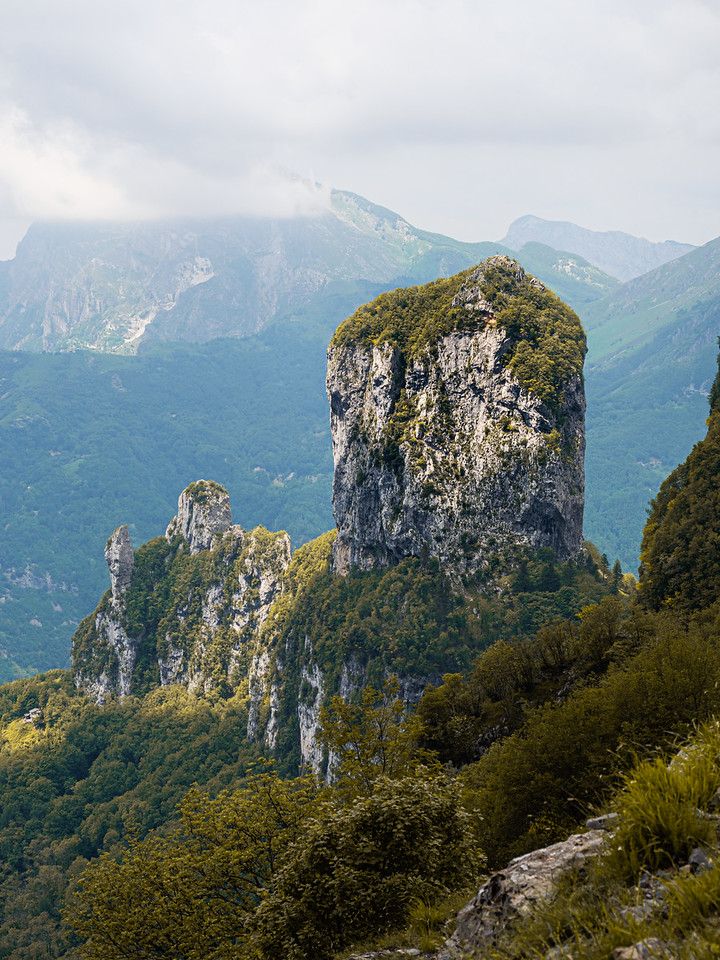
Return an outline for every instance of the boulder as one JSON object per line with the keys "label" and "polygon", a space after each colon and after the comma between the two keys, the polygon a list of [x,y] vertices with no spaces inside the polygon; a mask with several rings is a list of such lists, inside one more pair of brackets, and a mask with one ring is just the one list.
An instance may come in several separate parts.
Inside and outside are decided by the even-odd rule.
{"label": "boulder", "polygon": [[585,833],[573,835],[563,841],[516,858],[503,870],[491,876],[478,893],[458,914],[455,932],[438,955],[438,960],[454,960],[491,946],[510,923],[529,914],[537,904],[550,898],[554,892],[559,878],[570,870],[581,868],[586,861],[600,853],[607,835],[604,830],[592,830]]}

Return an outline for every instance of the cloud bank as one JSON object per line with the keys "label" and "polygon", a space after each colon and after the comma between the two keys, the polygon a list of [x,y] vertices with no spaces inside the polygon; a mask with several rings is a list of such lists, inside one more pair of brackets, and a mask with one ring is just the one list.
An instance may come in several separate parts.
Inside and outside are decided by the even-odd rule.
{"label": "cloud bank", "polygon": [[510,219],[523,213],[576,220],[592,227],[626,229],[660,239],[671,236],[701,243],[720,232],[720,112],[720,6],[713,0],[642,0],[583,5],[569,0],[519,0],[511,6],[476,0],[373,0],[350,6],[321,0],[179,3],[175,0],[5,0],[0,38],[0,221],[20,223],[35,218],[128,218],[242,213],[284,215],[306,212],[322,199],[280,170],[360,192],[426,227],[474,240],[501,236]]}

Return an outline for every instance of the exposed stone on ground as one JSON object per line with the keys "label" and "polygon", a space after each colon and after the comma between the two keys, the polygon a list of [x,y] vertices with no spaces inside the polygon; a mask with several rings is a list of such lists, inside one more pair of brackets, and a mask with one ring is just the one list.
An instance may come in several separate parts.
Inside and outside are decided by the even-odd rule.
{"label": "exposed stone on ground", "polygon": [[612,960],[660,960],[666,958],[669,960],[673,955],[672,951],[667,943],[657,938],[651,937],[638,942],[636,944],[626,947],[619,947],[613,950],[612,956]]}
{"label": "exposed stone on ground", "polygon": [[591,818],[586,821],[586,827],[591,830],[609,830],[613,829],[617,826],[618,818],[618,814],[614,812],[611,812],[597,817]]}
{"label": "exposed stone on ground", "polygon": [[654,903],[662,901],[665,896],[665,886],[662,880],[657,876],[647,871],[643,871],[638,882],[638,888],[642,893],[645,899]]}
{"label": "exposed stone on ground", "polygon": [[388,960],[412,957],[415,958],[430,958],[434,955],[425,953],[415,948],[398,948],[396,949],[384,950],[373,952],[352,955],[348,960],[383,960],[383,958],[390,958]]}
{"label": "exposed stone on ground", "polygon": [[540,902],[548,900],[552,895],[560,878],[571,869],[581,869],[587,860],[597,855],[601,850],[607,835],[602,829],[574,835],[566,840],[516,858],[503,870],[493,875],[480,889],[477,895],[458,914],[455,932],[438,955],[438,960],[455,960],[475,951],[492,946],[508,924],[529,914]]}
{"label": "exposed stone on ground", "polygon": [[26,724],[30,724],[38,726],[43,722],[43,712],[41,708],[33,708],[22,716],[22,721]]}

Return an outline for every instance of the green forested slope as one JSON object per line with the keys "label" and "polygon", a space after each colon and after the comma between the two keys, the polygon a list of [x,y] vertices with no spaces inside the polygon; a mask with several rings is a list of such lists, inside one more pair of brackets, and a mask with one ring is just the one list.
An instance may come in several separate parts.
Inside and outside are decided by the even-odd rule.
{"label": "green forested slope", "polygon": [[[0,679],[66,664],[73,627],[93,608],[107,581],[101,546],[118,523],[129,523],[135,544],[161,533],[174,510],[177,493],[193,480],[210,476],[229,488],[240,524],[288,530],[295,546],[332,526],[330,507],[331,455],[324,382],[326,346],[335,327],[358,306],[385,289],[453,273],[500,249],[497,244],[467,244],[419,231],[421,245],[428,250],[413,263],[412,274],[383,285],[360,281],[330,282],[322,293],[255,337],[148,348],[135,358],[83,352],[58,354],[0,353],[0,510],[5,520],[0,552]],[[553,269],[553,252],[545,248],[523,262],[571,302],[599,295],[605,281],[590,267],[591,284]],[[391,213],[372,207],[372,215],[393,221]]]}
{"label": "green forested slope", "polygon": [[604,298],[586,307],[583,316],[596,364],[638,348],[651,341],[655,334],[672,324],[682,312],[701,302],[719,298],[720,293],[720,237],[672,261],[624,284]]}
{"label": "green forested slope", "polygon": [[611,556],[619,556],[626,569],[637,569],[641,532],[649,503],[660,483],[704,433],[707,410],[707,397],[715,372],[716,341],[720,331],[720,294],[694,302],[690,296],[686,308],[666,317],[666,324],[645,342],[613,357],[598,358],[592,328],[589,333],[588,361],[586,365],[587,421],[586,485],[586,535]]}
{"label": "green forested slope", "polygon": [[675,469],[663,483],[653,503],[644,532],[641,557],[642,595],[646,605],[655,608],[669,607],[684,610],[693,610],[709,606],[717,600],[720,589],[720,430],[720,371],[710,392],[710,413],[706,437],[695,446],[685,461]]}
{"label": "green forested slope", "polygon": [[[143,838],[155,829],[176,828],[176,807],[193,783],[212,793],[242,784],[259,748],[247,743],[248,684],[217,686],[205,697],[194,696],[181,687],[143,688],[146,692],[100,708],[75,690],[68,672],[56,671],[0,686],[0,857],[5,865],[0,878],[0,958],[24,960],[35,942],[45,945],[37,958],[65,956],[73,941],[59,921],[67,890],[90,860],[103,852],[119,856],[130,840]],[[549,550],[527,558],[497,596],[456,596],[437,565],[409,560],[391,568],[341,577],[328,571],[330,538],[324,537],[298,551],[288,572],[286,589],[275,605],[266,627],[283,654],[283,689],[279,692],[275,759],[279,770],[290,776],[298,775],[298,704],[305,694],[302,667],[307,636],[330,686],[344,663],[350,659],[379,687],[391,671],[413,680],[417,696],[429,678],[438,681],[447,670],[469,670],[475,655],[497,638],[527,638],[541,625],[573,614],[614,588],[610,572],[589,555],[582,562],[557,564]],[[136,611],[147,610],[141,591],[152,593],[154,582],[134,584]],[[422,782],[408,785],[408,803],[416,805],[426,791]],[[146,645],[156,642],[155,624],[148,619]],[[406,903],[393,913],[394,922],[403,920]],[[399,700],[393,709],[401,720],[404,708]],[[31,710],[41,710],[40,716],[26,718]],[[418,750],[414,731],[411,753]]]}

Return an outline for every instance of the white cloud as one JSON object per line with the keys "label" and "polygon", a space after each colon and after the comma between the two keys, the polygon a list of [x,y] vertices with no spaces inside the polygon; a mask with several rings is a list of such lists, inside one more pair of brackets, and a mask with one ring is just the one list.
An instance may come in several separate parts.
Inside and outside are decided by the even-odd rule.
{"label": "white cloud", "polygon": [[362,192],[428,227],[475,238],[499,236],[511,218],[528,211],[652,235],[704,240],[719,232],[720,101],[720,7],[711,0],[644,0],[582,4],[565,0],[519,0],[511,5],[479,0],[368,0],[354,5],[318,0],[180,3],[175,0],[5,0],[0,48],[0,216],[156,217],[176,213],[293,213],[323,200],[274,172],[284,167]]}
{"label": "white cloud", "polygon": [[141,212],[132,199],[124,194],[120,185],[94,170],[94,151],[91,139],[68,124],[61,124],[38,131],[20,109],[6,106],[0,113],[0,177],[6,188],[7,202],[12,204],[11,215],[28,218],[44,216],[50,218],[111,218],[123,215],[136,216]]}

